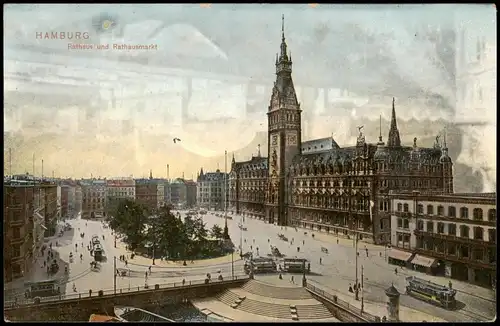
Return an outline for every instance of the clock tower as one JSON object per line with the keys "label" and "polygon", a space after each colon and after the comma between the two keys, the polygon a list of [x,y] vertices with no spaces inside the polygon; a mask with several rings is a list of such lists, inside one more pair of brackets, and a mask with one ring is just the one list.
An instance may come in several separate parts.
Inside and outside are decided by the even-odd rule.
{"label": "clock tower", "polygon": [[298,103],[291,75],[292,71],[292,64],[291,53],[287,54],[287,46],[284,33],[284,15],[282,18],[282,41],[280,47],[280,54],[276,56],[276,76],[267,115],[268,115],[268,186],[266,193],[266,217],[269,223],[277,223],[280,225],[288,225],[287,210],[289,196],[288,192],[289,186],[289,168],[294,157],[301,153],[301,115],[300,104]]}

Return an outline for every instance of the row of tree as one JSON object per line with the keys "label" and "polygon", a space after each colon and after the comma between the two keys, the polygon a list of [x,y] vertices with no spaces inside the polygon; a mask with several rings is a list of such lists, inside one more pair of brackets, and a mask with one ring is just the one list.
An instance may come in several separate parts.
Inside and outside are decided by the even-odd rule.
{"label": "row of tree", "polygon": [[107,219],[112,230],[124,236],[124,241],[128,247],[132,251],[154,254],[155,257],[162,257],[173,260],[182,260],[205,258],[223,255],[225,250],[223,244],[223,231],[220,226],[214,225],[211,230],[207,230],[205,224],[201,218],[192,216],[186,216],[183,221],[179,213],[174,214],[168,205],[153,211],[132,200],[126,199],[119,202],[114,213],[108,214]]}

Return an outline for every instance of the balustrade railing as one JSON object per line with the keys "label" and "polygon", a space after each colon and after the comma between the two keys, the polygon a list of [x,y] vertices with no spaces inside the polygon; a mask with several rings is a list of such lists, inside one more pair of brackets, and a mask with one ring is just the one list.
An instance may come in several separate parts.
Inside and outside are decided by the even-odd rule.
{"label": "balustrade railing", "polygon": [[339,306],[365,319],[370,322],[381,322],[380,318],[364,311],[357,307],[341,299],[337,296],[327,292],[313,285],[312,285],[309,280],[306,287],[312,292],[321,296]]}
{"label": "balustrade railing", "polygon": [[209,286],[214,284],[229,283],[233,281],[240,280],[249,279],[249,275],[236,275],[233,277],[226,277],[222,280],[212,279],[206,284],[206,279],[198,280],[188,280],[184,282],[180,281],[171,283],[157,284],[148,285],[148,287],[142,286],[133,286],[125,288],[109,289],[103,290],[82,292],[78,293],[62,294],[54,296],[46,297],[29,298],[29,299],[17,297],[13,300],[7,301],[4,302],[4,308],[14,308],[22,306],[35,304],[35,300],[41,303],[53,302],[76,299],[81,299],[93,297],[110,296],[145,291],[153,291],[170,288],[179,288],[200,285],[207,285]]}

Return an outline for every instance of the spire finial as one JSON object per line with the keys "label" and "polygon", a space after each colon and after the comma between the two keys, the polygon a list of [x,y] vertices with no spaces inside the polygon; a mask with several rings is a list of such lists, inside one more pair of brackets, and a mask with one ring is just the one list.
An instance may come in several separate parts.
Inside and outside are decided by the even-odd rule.
{"label": "spire finial", "polygon": [[283,42],[285,40],[284,29],[284,14],[282,14],[282,38]]}
{"label": "spire finial", "polygon": [[261,157],[261,154],[260,149],[261,145],[259,143],[258,146],[258,157]]}
{"label": "spire finial", "polygon": [[381,144],[382,140],[382,117],[380,114],[379,121],[379,141]]}
{"label": "spire finial", "polygon": [[445,127],[443,134],[443,147],[446,148],[447,148],[446,137],[446,129]]}

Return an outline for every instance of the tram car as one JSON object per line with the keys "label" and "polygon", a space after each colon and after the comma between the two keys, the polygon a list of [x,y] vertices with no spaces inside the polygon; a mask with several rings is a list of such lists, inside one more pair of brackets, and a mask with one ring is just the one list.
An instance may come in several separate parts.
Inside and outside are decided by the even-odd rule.
{"label": "tram car", "polygon": [[410,295],[424,301],[437,305],[441,306],[447,309],[453,309],[456,305],[456,290],[448,287],[444,286],[422,279],[418,278],[414,276],[406,277],[407,284],[406,289],[406,294]]}

